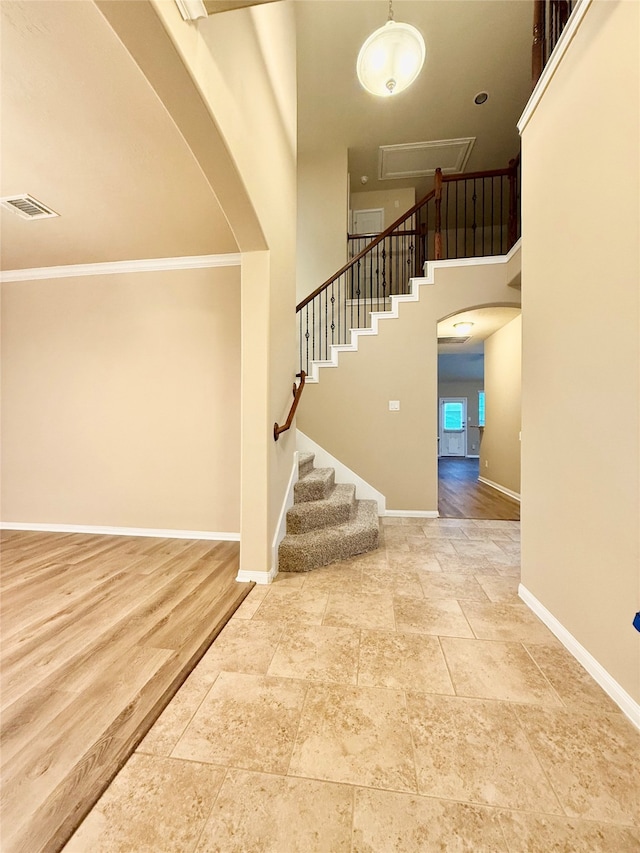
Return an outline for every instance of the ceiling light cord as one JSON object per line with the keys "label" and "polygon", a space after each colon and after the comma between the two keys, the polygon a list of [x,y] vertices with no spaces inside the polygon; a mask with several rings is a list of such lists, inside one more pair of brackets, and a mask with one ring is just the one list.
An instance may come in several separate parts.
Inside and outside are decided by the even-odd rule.
{"label": "ceiling light cord", "polygon": [[394,15],[392,3],[392,0],[389,0],[389,4],[388,21],[394,21]]}

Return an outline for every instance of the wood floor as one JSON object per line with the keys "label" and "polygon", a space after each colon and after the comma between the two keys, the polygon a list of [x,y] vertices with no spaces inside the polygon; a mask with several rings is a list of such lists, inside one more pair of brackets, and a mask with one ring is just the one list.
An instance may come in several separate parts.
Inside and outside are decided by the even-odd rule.
{"label": "wood floor", "polygon": [[504,520],[520,520],[520,503],[493,488],[478,481],[479,460],[460,457],[442,457],[438,459],[439,491],[438,509],[441,517]]}
{"label": "wood floor", "polygon": [[2,532],[1,715],[2,799],[0,817],[2,853],[54,853],[60,849],[152,724],[254,584],[237,584],[239,543],[20,532]]}

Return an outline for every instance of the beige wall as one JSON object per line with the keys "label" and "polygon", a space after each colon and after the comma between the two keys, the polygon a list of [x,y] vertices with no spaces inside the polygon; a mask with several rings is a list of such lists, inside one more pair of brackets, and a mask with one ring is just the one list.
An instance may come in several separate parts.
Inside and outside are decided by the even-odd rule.
{"label": "beige wall", "polygon": [[2,284],[2,521],[238,532],[240,520],[239,364],[240,348],[240,270],[231,268],[107,275]]}
{"label": "beige wall", "polygon": [[463,397],[467,399],[467,456],[479,456],[480,435],[478,427],[478,392],[484,389],[484,380],[455,380],[445,381],[439,380],[438,385],[438,398],[447,397]]}
{"label": "beige wall", "polygon": [[481,440],[480,463],[480,476],[485,478],[515,493],[520,495],[521,444],[520,440],[521,422],[521,374],[522,318],[517,317],[485,340],[485,427]]}
{"label": "beige wall", "polygon": [[[153,0],[152,5],[182,58],[213,118],[233,167],[208,161],[206,145],[196,155],[210,167],[211,179],[242,251],[241,481],[241,569],[251,572],[267,572],[271,564],[271,549],[293,464],[295,432],[286,433],[276,444],[273,440],[273,422],[284,420],[291,401],[291,385],[297,369],[295,331],[296,174],[296,41],[292,3],[273,3],[211,16],[192,25],[183,21],[173,0]],[[171,82],[163,77],[165,55],[153,53],[148,66],[167,100],[172,96]],[[172,103],[173,116],[188,133],[194,120],[191,114],[183,114],[180,103]],[[149,56],[145,39],[135,44],[139,56]],[[242,199],[245,192],[251,207],[248,211],[238,206],[235,197]],[[194,134],[194,146],[202,137]]]}
{"label": "beige wall", "polygon": [[[298,418],[298,428],[386,496],[387,509],[437,511],[437,321],[466,308],[495,304],[515,305],[520,295],[506,284],[506,263],[440,268],[436,273],[436,286],[422,286],[419,302],[400,304],[398,319],[381,320],[378,335],[359,338],[359,352],[341,353],[338,369],[321,369],[320,382],[307,387]],[[400,412],[388,412],[388,400],[400,400]]]}
{"label": "beige wall", "polygon": [[384,209],[384,228],[387,228],[404,213],[414,206],[416,199],[415,188],[410,188],[352,193],[350,197],[351,210]]}
{"label": "beige wall", "polygon": [[298,216],[297,283],[297,302],[302,300],[327,280],[345,264],[347,256],[348,206],[347,151],[346,146],[299,155],[298,164]]}
{"label": "beige wall", "polygon": [[523,332],[522,583],[633,698],[640,701],[640,642],[630,622],[640,606],[639,504],[639,255],[639,62],[640,4],[633,2],[593,2],[541,101],[523,131]]}

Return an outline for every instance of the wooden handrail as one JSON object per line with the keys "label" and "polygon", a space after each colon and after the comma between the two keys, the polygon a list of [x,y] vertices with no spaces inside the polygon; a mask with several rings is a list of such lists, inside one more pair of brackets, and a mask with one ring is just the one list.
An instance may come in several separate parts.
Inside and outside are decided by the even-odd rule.
{"label": "wooden handrail", "polygon": [[351,267],[356,265],[355,264],[376,245],[392,234],[396,228],[417,211],[435,195],[433,190],[401,216],[355,256],[351,259],[336,273],[329,279],[317,288],[296,306],[296,312],[298,312],[314,299],[319,294],[327,288]]}
{"label": "wooden handrail", "polygon": [[286,421],[281,427],[276,421],[273,432],[275,442],[279,439],[280,434],[290,429],[305,384],[306,374],[304,370],[295,375],[300,378],[300,382],[297,387],[294,381],[293,388],[293,402]]}

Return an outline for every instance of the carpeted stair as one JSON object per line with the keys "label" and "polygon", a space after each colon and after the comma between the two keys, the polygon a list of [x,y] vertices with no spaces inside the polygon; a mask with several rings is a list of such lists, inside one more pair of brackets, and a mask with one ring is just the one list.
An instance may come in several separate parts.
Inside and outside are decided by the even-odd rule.
{"label": "carpeted stair", "polygon": [[354,485],[335,484],[335,471],[331,468],[314,468],[314,453],[300,453],[299,458],[299,479],[294,488],[294,505],[287,511],[287,534],[279,546],[279,572],[302,572],[378,548],[379,531],[377,504],[372,500],[356,500]]}

